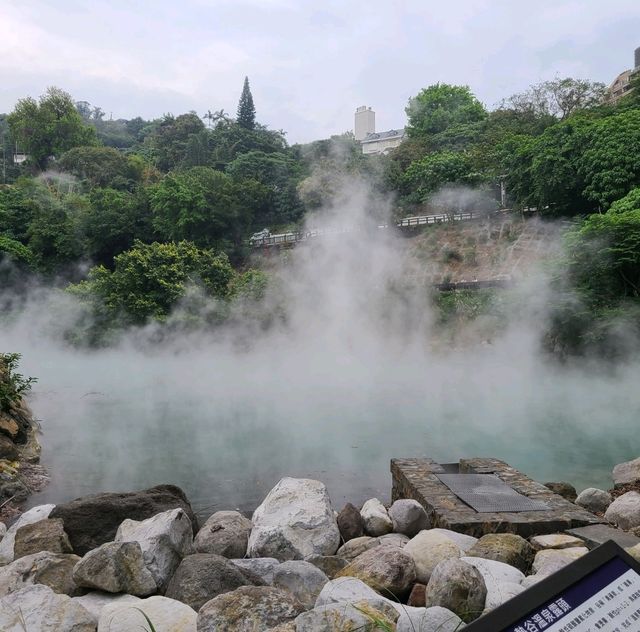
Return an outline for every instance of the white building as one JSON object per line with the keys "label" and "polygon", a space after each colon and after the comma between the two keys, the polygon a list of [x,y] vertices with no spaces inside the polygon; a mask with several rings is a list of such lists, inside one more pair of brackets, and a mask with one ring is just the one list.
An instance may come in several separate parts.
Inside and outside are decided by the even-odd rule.
{"label": "white building", "polygon": [[640,47],[635,50],[634,57],[634,68],[632,69],[626,70],[619,74],[609,87],[607,91],[607,100],[611,103],[615,103],[620,99],[628,94],[632,90],[631,81],[636,74],[640,73]]}
{"label": "white building", "polygon": [[354,133],[355,139],[361,143],[363,154],[367,155],[387,153],[400,145],[405,135],[405,129],[389,130],[384,132],[376,133],[375,128],[375,112],[369,107],[365,106],[361,106],[356,109],[354,120]]}

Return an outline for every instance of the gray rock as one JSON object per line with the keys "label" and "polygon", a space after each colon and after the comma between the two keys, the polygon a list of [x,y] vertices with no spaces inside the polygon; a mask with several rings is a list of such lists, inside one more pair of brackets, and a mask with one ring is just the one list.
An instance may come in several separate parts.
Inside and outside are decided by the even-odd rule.
{"label": "gray rock", "polygon": [[309,562],[297,560],[283,562],[274,570],[273,581],[273,586],[279,588],[289,591],[307,609],[313,608],[317,598],[322,589],[329,579],[321,570]]}
{"label": "gray rock", "polygon": [[553,492],[572,502],[576,501],[577,493],[575,487],[569,483],[561,481],[562,482],[548,482],[544,484],[545,486]]}
{"label": "gray rock", "polygon": [[456,532],[448,529],[438,528],[434,528],[429,530],[435,533],[439,533],[451,539],[465,555],[478,541],[478,538],[461,533]]}
{"label": "gray rock", "polygon": [[252,518],[253,526],[249,540],[247,552],[249,557],[273,557],[282,561],[293,559],[303,559],[312,555],[334,555],[340,543],[340,536],[326,487],[322,482],[306,479],[283,478],[269,493],[263,502],[255,511]]}
{"label": "gray rock", "polygon": [[320,569],[329,579],[333,579],[339,571],[346,567],[349,563],[349,561],[343,558],[336,556],[311,556],[305,560]]}
{"label": "gray rock", "polygon": [[604,513],[612,501],[611,495],[606,491],[595,488],[588,488],[580,492],[574,503],[593,513]]}
{"label": "gray rock", "polygon": [[43,585],[29,586],[5,596],[0,599],[0,629],[4,632],[72,632],[95,632],[96,628],[93,618],[87,610],[67,596],[55,593],[48,587]]}
{"label": "gray rock", "polygon": [[258,576],[265,584],[269,585],[273,583],[273,573],[280,562],[274,558],[247,558],[245,559],[234,559],[230,560],[232,563],[251,576]]}
{"label": "gray rock", "polygon": [[337,577],[354,577],[361,580],[375,590],[385,596],[398,598],[408,593],[416,579],[416,568],[412,557],[401,548],[389,546],[381,546],[365,552],[338,573]]}
{"label": "gray rock", "polygon": [[336,555],[350,561],[354,559],[365,551],[380,545],[380,539],[367,536],[363,536],[358,538],[355,538],[347,542],[337,550]]}
{"label": "gray rock", "polygon": [[379,537],[378,540],[381,545],[390,545],[402,548],[410,541],[409,537],[403,534],[397,533],[390,533]]}
{"label": "gray rock", "polygon": [[532,568],[533,573],[542,576],[547,576],[554,573],[570,563],[574,561],[588,552],[587,547],[573,547],[564,549],[549,549],[540,551],[536,553]]}
{"label": "gray rock", "polygon": [[486,596],[484,612],[491,611],[524,591],[526,589],[521,584],[509,582],[498,582],[487,586],[487,596]]}
{"label": "gray rock", "polygon": [[347,542],[355,538],[363,536],[364,532],[364,524],[360,512],[355,506],[350,503],[347,503],[337,516],[337,521],[342,541]]}
{"label": "gray rock", "polygon": [[382,622],[392,630],[399,615],[397,611],[383,600],[377,601],[362,601],[351,604],[347,602],[324,605],[299,615],[295,620],[295,632],[333,632],[347,630],[357,630],[361,632],[374,632],[382,629],[375,621]]}
{"label": "gray rock", "polygon": [[457,615],[465,622],[470,622],[481,616],[484,609],[487,590],[483,577],[475,567],[459,559],[447,559],[439,563],[433,571],[426,589],[425,600],[426,607],[440,606],[449,610]]}
{"label": "gray rock", "polygon": [[634,528],[640,525],[640,493],[635,491],[629,491],[615,499],[608,508],[605,513],[605,519],[626,531]]}
{"label": "gray rock", "polygon": [[108,605],[102,610],[98,625],[98,632],[132,632],[136,630],[149,630],[149,626],[142,612],[148,617],[157,632],[196,632],[197,613],[186,604],[161,596],[153,596],[146,599],[139,600],[135,604],[115,603]]}
{"label": "gray rock", "polygon": [[125,593],[137,596],[147,596],[157,591],[157,586],[153,576],[144,563],[143,552],[138,542],[110,542],[102,545],[86,554],[76,565],[73,572],[73,578],[78,586],[114,593]]}
{"label": "gray rock", "polygon": [[432,572],[438,564],[445,559],[460,558],[462,553],[458,546],[447,536],[432,530],[426,530],[419,533],[406,544],[403,551],[411,556],[414,561],[416,569],[416,581],[427,585]]}
{"label": "gray rock", "polygon": [[37,506],[30,509],[23,513],[11,527],[7,531],[5,535],[0,542],[0,565],[10,563],[14,558],[14,547],[16,532],[23,526],[37,522],[48,517],[51,512],[56,506],[52,504],[46,504]]}
{"label": "gray rock", "polygon": [[535,552],[533,548],[525,539],[518,535],[507,533],[500,534],[488,534],[481,537],[475,545],[468,552],[468,556],[496,560],[520,569],[523,573],[527,573],[531,565]]}
{"label": "gray rock", "polygon": [[48,551],[54,553],[74,553],[67,535],[64,531],[63,524],[60,519],[45,519],[30,524],[24,525],[17,530],[15,535],[14,550],[14,559],[44,551]]}
{"label": "gray rock", "polygon": [[488,589],[492,584],[501,583],[520,583],[524,580],[525,576],[520,570],[514,567],[498,561],[474,557],[461,557],[463,561],[473,566],[480,572],[484,579]]}
{"label": "gray rock", "polygon": [[585,545],[584,541],[577,537],[565,534],[558,533],[556,534],[550,534],[531,537],[530,542],[536,551],[547,549],[560,549],[576,547],[582,547]]}
{"label": "gray rock", "polygon": [[267,630],[285,622],[293,620],[304,611],[304,607],[289,592],[272,587],[263,586],[257,587],[252,586],[239,588],[232,592],[220,595],[209,601],[199,610],[197,618],[197,632],[253,632]]}
{"label": "gray rock", "polygon": [[237,511],[218,511],[209,517],[196,536],[193,543],[194,553],[211,553],[230,558],[241,558],[246,554],[249,537],[252,527],[251,521]]}
{"label": "gray rock", "polygon": [[116,535],[116,542],[137,542],[141,548],[145,565],[152,575],[158,590],[162,592],[184,556],[191,552],[193,537],[192,524],[186,512],[181,508],[175,508],[158,514],[150,518],[140,521],[128,519],[124,520],[118,529]]}
{"label": "gray rock", "polygon": [[640,480],[640,457],[630,461],[621,463],[615,466],[612,473],[612,476],[615,486],[620,486],[628,483],[632,483]]}
{"label": "gray rock", "polygon": [[131,595],[107,593],[96,591],[71,599],[85,608],[91,615],[97,627],[102,611],[106,606],[115,605],[122,606],[127,605],[129,607],[142,601],[140,598]]}
{"label": "gray rock", "polygon": [[425,510],[420,503],[412,499],[399,499],[394,502],[389,509],[388,514],[392,521],[394,532],[404,534],[410,538],[417,534],[419,531],[427,529],[430,527],[429,519]]}
{"label": "gray rock", "polygon": [[366,501],[363,506],[360,513],[362,518],[365,532],[368,536],[377,537],[389,533],[393,531],[393,523],[384,505],[377,498],[373,498]]}
{"label": "gray rock", "polygon": [[525,590],[534,585],[545,579],[549,575],[541,574],[535,574],[527,576],[522,582],[521,585]]}
{"label": "gray rock", "polygon": [[463,621],[454,613],[442,607],[435,606],[427,608],[416,608],[401,614],[397,622],[396,632],[457,632],[464,627]]}
{"label": "gray rock", "polygon": [[7,529],[6,525],[2,522],[0,522],[0,541],[3,539],[6,534],[7,530]]}
{"label": "gray rock", "polygon": [[0,597],[21,589],[28,585],[39,584],[45,585],[57,593],[72,596],[78,594],[79,590],[73,579],[73,570],[80,558],[72,554],[60,554],[43,551],[34,554],[22,557],[5,566],[0,569]]}
{"label": "gray rock", "polygon": [[194,554],[184,558],[170,581],[165,593],[167,597],[184,602],[197,611],[209,600],[219,595],[233,591],[239,587],[253,585],[260,582],[259,578],[253,576],[247,571],[242,569],[226,558],[213,554]]}

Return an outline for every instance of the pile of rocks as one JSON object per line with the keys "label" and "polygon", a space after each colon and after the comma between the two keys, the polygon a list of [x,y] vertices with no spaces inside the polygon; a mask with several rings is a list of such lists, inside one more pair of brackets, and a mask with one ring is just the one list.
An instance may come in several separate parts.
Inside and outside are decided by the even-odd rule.
{"label": "pile of rocks", "polygon": [[[395,630],[399,632],[447,632],[457,630],[588,552],[582,539],[565,534],[540,535],[527,540],[515,534],[490,534],[477,538],[432,526],[424,509],[415,500],[396,500],[388,509],[377,499],[368,500],[361,508],[348,504],[336,515],[324,484],[315,480],[284,478],[271,490],[250,520],[236,511],[218,511],[199,529],[187,498],[179,488],[167,485],[133,493],[93,495],[60,505],[41,505],[26,512],[7,530],[0,524],[0,630],[11,632],[123,632],[135,629],[175,632],[253,631],[312,632],[359,630]],[[640,526],[640,493],[630,490],[614,500],[605,491],[584,490],[575,501],[593,511],[604,512],[610,521],[630,530]]]}

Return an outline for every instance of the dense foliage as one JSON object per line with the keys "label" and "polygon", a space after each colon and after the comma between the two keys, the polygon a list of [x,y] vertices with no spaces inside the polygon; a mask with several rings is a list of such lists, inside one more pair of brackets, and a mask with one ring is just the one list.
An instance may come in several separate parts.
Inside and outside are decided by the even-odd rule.
{"label": "dense foliage", "polygon": [[16,371],[21,355],[17,353],[0,353],[0,411],[5,412],[9,412],[13,406],[19,404],[22,398],[31,388],[33,383],[37,382],[37,378],[31,377],[26,377]]}

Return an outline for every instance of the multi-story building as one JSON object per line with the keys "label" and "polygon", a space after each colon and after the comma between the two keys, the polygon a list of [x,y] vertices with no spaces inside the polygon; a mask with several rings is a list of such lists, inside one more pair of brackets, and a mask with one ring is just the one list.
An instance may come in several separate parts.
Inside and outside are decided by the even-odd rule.
{"label": "multi-story building", "polygon": [[631,83],[632,78],[640,72],[640,46],[635,50],[634,57],[634,68],[626,70],[619,74],[609,87],[607,91],[607,101],[611,103],[616,103],[619,99],[628,94],[632,88]]}
{"label": "multi-story building", "polygon": [[354,124],[354,133],[355,139],[361,143],[363,154],[368,155],[386,153],[400,145],[405,135],[405,129],[390,130],[383,132],[375,133],[375,112],[369,107],[365,106],[361,106],[356,109]]}

